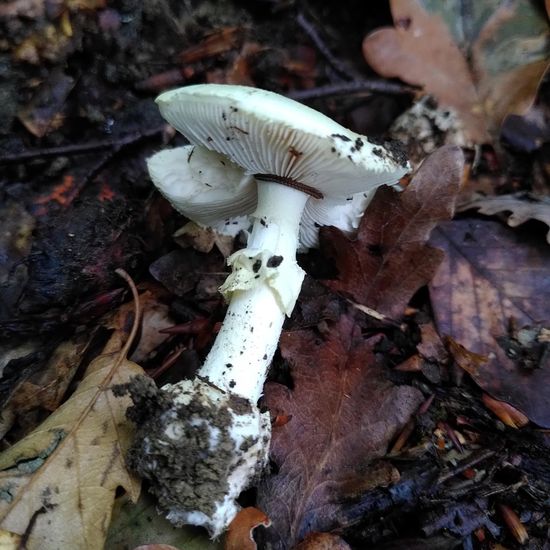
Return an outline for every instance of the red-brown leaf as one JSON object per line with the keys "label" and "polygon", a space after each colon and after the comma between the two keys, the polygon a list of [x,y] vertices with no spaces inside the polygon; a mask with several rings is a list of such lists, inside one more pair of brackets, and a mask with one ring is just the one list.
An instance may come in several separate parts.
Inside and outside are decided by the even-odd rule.
{"label": "red-brown leaf", "polygon": [[[519,409],[540,426],[550,427],[550,404],[547,391],[550,380],[550,363],[547,357],[545,363],[526,368],[525,359],[518,355],[517,363],[508,356],[514,351],[510,344],[510,327],[535,326],[549,321],[550,285],[550,250],[542,239],[536,240],[526,231],[512,231],[495,221],[465,219],[442,224],[434,234],[432,242],[446,250],[446,257],[430,286],[433,306],[439,332],[448,335],[471,352],[488,358],[487,362],[478,361],[475,369],[469,371],[477,383],[487,392]],[[539,358],[544,362],[545,353]],[[542,347],[544,342],[534,343]]]}
{"label": "red-brown leaf", "polygon": [[324,281],[329,288],[390,317],[400,317],[410,299],[419,288],[430,281],[443,257],[443,253],[426,244],[431,232],[439,221],[451,219],[463,172],[463,155],[459,147],[445,146],[428,157],[424,162],[405,191],[399,194],[387,188],[380,189],[365,213],[356,240],[351,240],[336,228],[322,228],[321,233],[321,244],[326,255],[333,258],[339,272],[338,279]]}
{"label": "red-brown leaf", "polygon": [[257,546],[252,535],[255,528],[261,525],[267,527],[271,524],[269,518],[259,509],[252,507],[248,507],[241,510],[232,521],[225,536],[224,550],[256,550]]}
{"label": "red-brown leaf", "polygon": [[395,481],[398,473],[390,466],[372,465],[372,461],[385,455],[390,442],[401,430],[422,401],[420,391],[408,386],[397,387],[387,380],[383,368],[376,363],[372,348],[376,339],[365,340],[351,318],[343,316],[323,340],[309,329],[283,334],[281,341],[281,354],[290,364],[294,385],[293,390],[273,382],[266,386],[266,402],[273,414],[292,414],[292,420],[283,426],[273,428],[272,458],[281,470],[263,484],[259,491],[259,504],[272,520],[272,527],[265,533],[284,548],[291,547],[312,531],[328,531],[338,526],[337,516],[344,517],[346,499],[357,498],[368,489]]}

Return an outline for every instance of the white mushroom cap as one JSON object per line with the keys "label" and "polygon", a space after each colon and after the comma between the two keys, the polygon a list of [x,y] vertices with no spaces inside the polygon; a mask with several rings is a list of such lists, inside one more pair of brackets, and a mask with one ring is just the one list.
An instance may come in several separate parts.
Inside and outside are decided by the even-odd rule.
{"label": "white mushroom cap", "polygon": [[[222,155],[199,146],[188,145],[183,147],[162,151],[156,154],[147,161],[152,180],[163,196],[169,200],[174,208],[198,224],[210,227],[220,234],[234,236],[241,230],[247,230],[250,224],[247,215],[255,211],[257,199],[257,186],[253,178],[246,175],[243,169],[237,166]],[[359,193],[346,198],[309,199],[306,205],[300,226],[299,240],[302,248],[313,248],[318,246],[318,234],[320,226],[334,226],[349,234],[357,229],[365,209],[375,192],[374,188],[368,193]]]}
{"label": "white mushroom cap", "polygon": [[220,231],[227,219],[252,213],[257,204],[257,185],[253,177],[246,175],[241,168],[222,155],[199,146],[189,145],[182,147],[160,151],[147,160],[148,169],[152,180],[161,193],[178,211],[199,224],[210,226]]}
{"label": "white mushroom cap", "polygon": [[346,198],[355,193],[367,192],[383,184],[395,184],[409,169],[409,164],[400,149],[389,144],[387,148],[343,127],[328,117],[295,101],[271,92],[250,87],[218,84],[205,84],[185,87],[161,94],[157,99],[160,111],[166,120],[192,142],[222,154],[244,169],[246,173],[255,175],[258,179],[266,175],[276,176],[292,186],[306,186],[313,196]]}

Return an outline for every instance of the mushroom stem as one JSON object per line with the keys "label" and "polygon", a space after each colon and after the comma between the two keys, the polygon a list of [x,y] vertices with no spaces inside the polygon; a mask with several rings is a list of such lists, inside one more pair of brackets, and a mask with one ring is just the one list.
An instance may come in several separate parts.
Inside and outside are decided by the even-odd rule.
{"label": "mushroom stem", "polygon": [[258,183],[258,206],[253,215],[254,224],[247,248],[237,252],[228,259],[234,270],[222,288],[222,292],[231,301],[222,327],[210,352],[198,374],[220,389],[244,398],[255,404],[260,396],[267,371],[275,352],[285,316],[290,315],[298,295],[304,275],[295,260],[301,216],[308,198],[306,194],[278,183],[262,181]]}

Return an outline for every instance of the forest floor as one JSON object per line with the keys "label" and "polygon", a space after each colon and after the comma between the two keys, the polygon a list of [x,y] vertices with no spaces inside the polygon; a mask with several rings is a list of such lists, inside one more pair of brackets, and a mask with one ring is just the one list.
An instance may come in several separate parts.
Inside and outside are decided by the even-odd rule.
{"label": "forest floor", "polygon": [[[260,549],[475,549],[550,548],[550,83],[544,77],[549,59],[549,22],[543,1],[434,2],[427,0],[312,2],[293,0],[116,0],[8,0],[0,3],[0,394],[0,539],[16,548],[129,548],[166,544],[180,549],[253,548],[251,528]],[[275,91],[316,108],[359,134],[403,141],[414,168],[401,193],[382,188],[368,207],[355,238],[329,227],[320,229],[320,247],[297,258],[307,274],[296,309],[286,324],[261,402],[273,419],[270,471],[240,499],[247,512],[238,515],[226,540],[212,542],[200,528],[175,528],[158,515],[148,490],[126,467],[123,455],[134,429],[124,415],[128,400],[112,397],[111,386],[144,372],[160,386],[193,375],[205,356],[223,319],[225,305],[218,289],[227,274],[225,257],[243,243],[196,227],[173,234],[188,221],[154,190],[144,161],[156,151],[187,142],[163,121],[153,100],[163,90],[195,83],[243,84]],[[143,324],[135,341],[129,337],[136,310],[127,283],[115,273],[122,267],[136,285]]]}

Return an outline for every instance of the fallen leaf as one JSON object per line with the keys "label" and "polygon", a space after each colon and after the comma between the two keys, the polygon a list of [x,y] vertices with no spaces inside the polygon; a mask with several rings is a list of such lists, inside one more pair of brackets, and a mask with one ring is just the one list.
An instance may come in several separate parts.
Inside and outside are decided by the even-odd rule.
{"label": "fallen leaf", "polygon": [[19,416],[33,409],[42,408],[50,412],[56,411],[63,399],[66,391],[74,376],[79,365],[83,354],[89,342],[89,335],[78,335],[72,339],[62,343],[56,348],[44,367],[21,383],[9,401]]}
{"label": "fallen leaf", "polygon": [[496,135],[504,118],[509,113],[521,114],[531,104],[548,62],[548,23],[534,4],[523,0],[514,0],[505,3],[495,0],[472,5],[466,16],[458,4],[425,0],[391,0],[394,28],[377,29],[366,37],[363,43],[363,53],[368,63],[381,75],[387,77],[398,77],[410,84],[422,86],[424,92],[434,96],[442,107],[450,108],[458,114],[467,140],[472,144],[487,143],[489,130]]}
{"label": "fallen leaf", "polygon": [[243,39],[244,31],[243,27],[225,27],[213,31],[197,43],[187,48],[177,56],[182,64],[191,64],[207,58],[219,56],[232,50],[238,48]]}
{"label": "fallen leaf", "polygon": [[73,78],[66,75],[62,70],[58,69],[51,72],[48,78],[41,84],[29,105],[22,109],[17,116],[25,128],[33,135],[40,138],[52,131],[60,128],[63,123],[64,119],[63,111],[67,97],[73,88],[75,82]]}
{"label": "fallen leaf", "polygon": [[464,219],[442,224],[433,234],[431,243],[446,250],[446,257],[430,285],[432,304],[438,329],[441,334],[450,336],[469,351],[488,358],[487,362],[479,362],[474,379],[482,388],[496,398],[507,402],[524,413],[534,422],[545,427],[550,427],[550,406],[546,390],[550,381],[550,365],[546,363],[533,368],[525,368],[525,360],[518,365],[511,356],[516,352],[510,341],[510,329],[511,323],[519,328],[536,325],[549,321],[550,285],[550,250],[526,231],[512,231],[495,221]]}
{"label": "fallen leaf", "polygon": [[351,547],[339,536],[329,533],[319,533],[311,533],[299,544],[293,550],[351,550]]}
{"label": "fallen leaf", "polygon": [[431,232],[440,220],[451,219],[454,209],[454,202],[458,193],[463,171],[463,155],[459,147],[445,146],[428,157],[422,165],[406,189],[400,195],[388,188],[383,188],[378,191],[362,219],[356,239],[352,240],[335,228],[322,228],[320,232],[321,247],[327,257],[332,258],[338,270],[338,279],[323,281],[331,290],[341,293],[355,301],[390,317],[401,317],[408,302],[417,290],[430,281],[443,257],[442,252],[426,244]]}
{"label": "fallen leaf", "polygon": [[[512,227],[516,227],[531,219],[537,220],[542,222],[550,228],[550,198],[542,196],[538,196],[528,193],[519,193],[517,194],[496,196],[490,197],[478,197],[459,205],[458,210],[462,212],[472,209],[476,209],[482,214],[489,215],[493,215],[505,212],[511,212],[506,223]],[[550,245],[550,229],[545,237]]]}
{"label": "fallen leaf", "polygon": [[498,508],[508,528],[513,536],[520,545],[525,544],[529,538],[527,531],[516,512],[511,508],[504,504],[499,504]]}
{"label": "fallen leaf", "polygon": [[[116,489],[122,486],[134,501],[138,499],[141,484],[126,468],[124,457],[133,435],[133,427],[124,416],[130,400],[113,396],[112,388],[143,372],[139,366],[127,360],[126,355],[138,328],[137,320],[124,347],[119,351],[99,356],[89,366],[82,381],[72,396],[36,429],[0,455],[0,486],[3,497],[0,501],[0,529],[25,536],[25,548],[32,549],[52,548],[71,548],[102,549],[110,520]],[[139,316],[137,292],[133,287],[136,306],[136,320]]]}
{"label": "fallen leaf", "polygon": [[474,353],[469,350],[449,336],[446,336],[445,340],[450,353],[451,354],[456,365],[466,372],[473,376],[478,374],[480,366],[488,361],[488,357],[486,356]]}
{"label": "fallen leaf", "polygon": [[194,299],[199,300],[217,298],[219,297],[218,287],[222,284],[226,276],[225,265],[222,257],[217,255],[206,255],[189,248],[182,250],[175,250],[159,258],[151,264],[149,270],[155,279],[161,283],[171,292],[181,297],[190,291],[194,291]]}
{"label": "fallen leaf", "polygon": [[267,383],[265,390],[265,401],[272,414],[292,414],[292,420],[281,427],[273,427],[271,457],[280,470],[268,478],[259,488],[258,503],[272,521],[272,526],[263,533],[275,548],[290,548],[312,531],[328,531],[338,527],[338,519],[345,515],[346,503],[355,502],[362,492],[373,488],[370,476],[375,475],[377,485],[395,482],[395,473],[391,466],[384,468],[372,462],[384,456],[390,442],[402,429],[423,399],[420,391],[408,386],[395,386],[387,380],[383,368],[377,364],[372,349],[377,339],[364,340],[351,317],[344,316],[330,328],[325,341],[310,330],[300,330],[282,335],[280,346],[282,357],[289,363],[293,384],[293,390],[276,383]]}
{"label": "fallen leaf", "polygon": [[504,424],[510,427],[518,429],[528,424],[529,420],[525,415],[507,403],[493,398],[487,394],[483,394],[482,400],[486,407],[490,409]]}
{"label": "fallen leaf", "polygon": [[143,491],[137,503],[132,502],[127,495],[118,498],[115,503],[111,522],[105,543],[105,549],[112,550],[126,550],[156,541],[157,546],[165,545],[175,547],[181,550],[222,550],[223,546],[221,542],[211,541],[204,530],[194,526],[185,526],[177,528],[162,515],[158,513],[155,500]]}
{"label": "fallen leaf", "polygon": [[[164,342],[169,338],[170,334],[162,331],[173,326],[174,322],[170,316],[169,306],[159,299],[160,290],[152,288],[144,291],[139,296],[142,315],[141,329],[139,341],[133,350],[130,359],[138,364],[142,364],[147,360],[151,358],[151,354]],[[105,324],[106,327],[120,331],[123,327],[133,309],[131,303],[124,304],[113,313]]]}
{"label": "fallen leaf", "polygon": [[232,521],[229,526],[225,537],[224,550],[257,550],[257,545],[253,537],[253,533],[254,529],[261,525],[265,527],[270,527],[271,523],[268,517],[259,509],[252,507],[246,507],[239,512]]}

